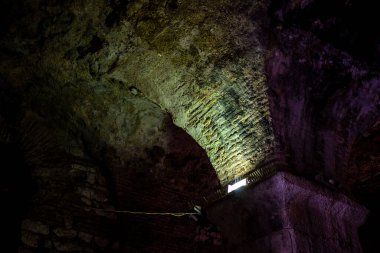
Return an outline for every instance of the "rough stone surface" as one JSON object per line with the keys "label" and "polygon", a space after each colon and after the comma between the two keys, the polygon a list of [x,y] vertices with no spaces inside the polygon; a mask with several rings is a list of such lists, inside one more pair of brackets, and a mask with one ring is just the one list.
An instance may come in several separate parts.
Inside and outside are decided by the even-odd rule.
{"label": "rough stone surface", "polygon": [[68,229],[57,228],[53,230],[54,234],[59,237],[66,238],[73,238],[77,236],[77,231]]}
{"label": "rough stone surface", "polygon": [[224,239],[228,242],[226,252],[343,252],[362,252],[358,235],[358,227],[364,223],[368,212],[365,208],[357,204],[341,194],[333,192],[286,173],[280,172],[271,178],[253,187],[249,186],[233,192],[225,198],[211,205],[207,210],[208,218],[220,227]]}
{"label": "rough stone surface", "polygon": [[76,244],[72,243],[68,243],[56,241],[54,241],[53,244],[58,252],[79,252],[83,251],[83,248]]}
{"label": "rough stone surface", "polygon": [[[351,162],[353,154],[360,153],[355,150],[359,143],[366,139],[368,144],[377,150],[377,141],[370,141],[368,136],[378,135],[380,80],[379,75],[370,74],[368,69],[352,59],[349,55],[337,50],[310,33],[293,29],[289,30],[285,29],[278,33],[278,38],[281,42],[281,46],[272,52],[272,56],[268,61],[268,83],[270,88],[273,125],[279,141],[286,152],[292,156],[290,163],[299,173],[312,174],[322,173],[329,179],[333,179],[337,184],[351,184],[365,179],[365,170],[370,170],[365,164],[355,165]],[[325,53],[314,58],[303,60],[317,50],[317,47]],[[336,83],[343,77],[347,80],[338,87]],[[372,159],[378,156],[377,152],[373,150]],[[299,138],[293,138],[296,132]],[[357,174],[352,177],[351,173]],[[357,165],[355,169],[350,168]],[[366,153],[369,159],[370,154]]]}
{"label": "rough stone surface", "polygon": [[37,248],[39,246],[40,238],[39,236],[30,232],[26,231],[22,231],[21,238],[22,243],[29,247],[33,248]]}
{"label": "rough stone surface", "polygon": [[[212,242],[211,232],[205,239],[204,230],[186,218],[131,217],[93,209],[118,209],[152,211],[188,211],[197,202],[219,187],[253,169],[261,179],[258,168],[285,169],[353,197],[370,206],[375,218],[379,212],[380,148],[380,50],[379,16],[376,1],[306,0],[277,1],[213,0],[206,1],[182,0],[66,0],[0,0],[0,157],[4,164],[0,172],[0,200],[4,207],[0,215],[5,233],[4,244],[16,247],[20,240],[20,230],[40,236],[38,248],[22,245],[20,249],[38,252],[57,250],[52,242],[69,243],[80,246],[86,252],[153,252],[220,251]],[[81,237],[58,240],[53,231],[57,228],[63,228],[111,240],[105,249]],[[50,227],[50,234],[34,232],[20,226],[23,219],[42,223]],[[370,232],[364,237],[377,245],[378,237]],[[380,225],[380,221],[369,222],[376,230]],[[173,121],[190,135],[173,126]],[[194,139],[203,147],[204,151],[194,143]],[[284,232],[278,237],[290,235]]]}
{"label": "rough stone surface", "polygon": [[91,240],[93,239],[93,236],[90,234],[82,232],[79,232],[78,235],[79,238],[84,241],[88,243],[92,241]]}
{"label": "rough stone surface", "polygon": [[37,221],[33,221],[27,219],[23,221],[21,227],[24,231],[25,230],[39,234],[45,235],[49,234],[49,226],[46,225],[41,222]]}
{"label": "rough stone surface", "polygon": [[[65,134],[59,140],[66,144],[58,149],[54,148],[56,139],[49,136],[58,133],[47,131],[43,126],[42,119],[36,116],[32,132],[34,137],[24,144],[33,147],[25,152],[43,153],[31,161],[30,175],[38,190],[29,201],[20,227],[22,236],[20,249],[38,252],[148,252],[191,252],[196,246],[195,236],[197,225],[194,221],[185,217],[148,217],[114,213],[109,210],[124,210],[154,212],[190,212],[194,202],[200,201],[202,197],[213,192],[218,186],[218,180],[203,150],[184,132],[169,121],[165,121],[165,135],[160,137],[166,144],[162,147],[155,145],[149,147],[145,142],[136,148],[145,150],[138,156],[134,153],[129,156],[124,155],[121,162],[119,154],[109,147],[97,148],[85,151],[88,155],[76,150],[80,148],[85,149],[85,144],[80,142],[67,148],[70,143],[65,141]],[[46,158],[45,152],[57,160],[52,161]],[[41,138],[46,140],[46,144],[38,144]],[[209,253],[215,250],[211,243]],[[206,241],[199,244],[207,245]]]}
{"label": "rough stone surface", "polygon": [[[9,19],[3,26],[1,75],[4,80],[21,90],[28,89],[24,104],[52,120],[56,120],[76,132],[86,132],[86,137],[99,145],[106,143],[116,149],[121,157],[128,153],[140,153],[137,143],[145,143],[149,146],[162,142],[159,137],[163,132],[165,114],[160,109],[170,113],[175,123],[184,129],[206,150],[222,184],[239,177],[279,151],[292,169],[309,176],[314,176],[319,173],[347,190],[353,185],[367,180],[369,173],[376,175],[379,166],[356,166],[353,157],[358,145],[368,137],[378,135],[379,105],[379,75],[376,67],[378,63],[375,39],[361,58],[353,47],[361,43],[356,26],[341,27],[354,12],[355,6],[361,4],[335,1],[330,7],[321,1],[290,1],[286,3],[262,0],[249,3],[242,1],[137,1],[84,1],[79,4],[73,1],[59,2],[35,1],[14,3],[4,6],[22,16],[19,20],[4,12]],[[375,31],[369,31],[362,39],[379,38]],[[366,25],[371,18],[357,21]],[[327,9],[328,13],[322,17],[319,11]],[[340,9],[346,16],[337,15]],[[378,157],[378,152],[367,157]],[[329,33],[336,30],[335,37]],[[376,147],[377,140],[370,143]]]}
{"label": "rough stone surface", "polygon": [[[170,1],[88,1],[79,2],[69,1],[64,3],[39,1],[23,3],[19,10],[28,10],[23,18],[9,27],[10,32],[2,40],[3,49],[19,51],[21,60],[16,63],[5,55],[1,70],[2,75],[11,83],[15,77],[14,67],[28,69],[24,82],[37,79],[42,81],[32,88],[34,95],[44,94],[44,101],[54,100],[59,111],[70,110],[74,121],[87,126],[103,140],[120,151],[129,152],[125,140],[136,138],[145,142],[155,138],[144,138],[157,135],[160,130],[163,114],[137,98],[146,97],[171,114],[175,123],[184,129],[205,149],[220,179],[223,184],[251,170],[272,151],[273,141],[264,69],[265,51],[259,36],[265,26],[265,13],[268,5],[268,1],[256,1],[248,4],[244,1],[176,1],[172,6]],[[145,132],[136,134],[136,124],[147,124],[156,125]],[[16,41],[29,37],[22,45]],[[33,23],[28,19],[33,16]]]}

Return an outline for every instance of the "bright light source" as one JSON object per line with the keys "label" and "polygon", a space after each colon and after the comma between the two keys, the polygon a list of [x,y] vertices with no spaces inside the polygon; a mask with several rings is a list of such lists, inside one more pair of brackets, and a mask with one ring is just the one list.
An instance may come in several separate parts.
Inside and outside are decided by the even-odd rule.
{"label": "bright light source", "polygon": [[244,180],[241,180],[232,185],[228,185],[228,193],[229,193],[243,186],[247,185],[247,179],[242,179]]}

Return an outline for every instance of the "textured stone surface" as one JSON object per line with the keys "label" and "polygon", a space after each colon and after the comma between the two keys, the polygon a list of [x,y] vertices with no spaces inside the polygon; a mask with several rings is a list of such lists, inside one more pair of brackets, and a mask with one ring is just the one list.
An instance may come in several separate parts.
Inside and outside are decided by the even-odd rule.
{"label": "textured stone surface", "polygon": [[[155,135],[160,128],[162,115],[145,107],[132,105],[134,98],[143,96],[153,101],[172,115],[174,122],[188,132],[206,151],[220,179],[223,184],[251,170],[272,151],[273,141],[265,83],[264,64],[264,50],[259,37],[265,22],[266,1],[256,1],[248,5],[243,1],[179,1],[146,1],[100,1],[66,2],[62,4],[55,2],[36,1],[24,3],[22,7],[28,10],[25,17],[9,27],[10,31],[15,28],[20,32],[9,32],[2,40],[3,49],[19,51],[22,61],[15,63],[5,55],[1,74],[11,82],[15,77],[14,67],[30,69],[27,80],[42,79],[39,85],[32,88],[35,94],[44,94],[44,100],[56,100],[58,110],[71,110],[72,116],[88,126],[103,140],[122,151],[128,148],[124,140],[138,136],[141,141],[149,141],[144,135]],[[138,134],[134,132],[139,121],[144,122],[153,122],[158,126]],[[29,37],[22,46],[16,41]],[[35,17],[30,23],[30,16]]]}
{"label": "textured stone surface", "polygon": [[[292,158],[290,162],[298,172],[313,174],[320,170],[328,178],[332,178],[339,183],[346,183],[350,180],[356,181],[365,176],[363,163],[354,170],[358,174],[354,177],[350,176],[350,160],[355,148],[361,140],[372,133],[376,133],[380,113],[379,104],[380,80],[379,76],[371,76],[368,69],[356,62],[348,55],[338,51],[309,33],[298,30],[282,30],[278,35],[281,42],[280,48],[273,51],[272,57],[268,63],[269,86],[271,91],[273,123],[279,142],[283,144],[283,147]],[[317,50],[316,48],[320,48],[326,53],[313,59],[302,60]],[[342,82],[340,88],[335,82]],[[299,138],[293,138],[296,133]],[[339,80],[344,76],[345,80]],[[362,176],[357,175],[362,172]]]}
{"label": "textured stone surface", "polygon": [[67,229],[57,228],[53,230],[54,234],[58,236],[59,237],[68,238],[72,238],[76,237],[78,233],[77,232],[77,231],[71,229]]}
{"label": "textured stone surface", "polygon": [[[353,47],[360,42],[356,26],[340,27],[354,13],[350,4],[336,1],[329,7],[321,1],[291,1],[287,3],[257,1],[253,3],[222,1],[195,2],[191,1],[84,1],[79,4],[72,1],[61,2],[31,1],[6,5],[11,11],[24,16],[19,19],[9,17],[3,26],[1,75],[3,79],[22,90],[28,87],[25,104],[54,120],[62,123],[77,132],[87,132],[87,137],[114,147],[121,156],[132,152],[141,153],[135,144],[145,142],[148,146],[159,142],[165,116],[159,108],[170,113],[176,124],[183,128],[206,150],[222,184],[243,174],[278,151],[287,157],[292,169],[310,176],[320,173],[341,185],[359,183],[366,180],[367,170],[350,165],[356,146],[364,137],[378,133],[379,110],[378,105],[379,76],[376,70],[377,60],[367,52],[360,58]],[[363,40],[377,37],[374,31],[362,36]],[[342,36],[347,40],[339,41],[329,33],[335,29],[337,37]],[[363,170],[359,179],[352,179],[355,170]],[[275,147],[271,127],[272,119],[277,139]],[[330,9],[325,18],[319,13],[321,9]],[[358,20],[360,24],[371,21],[371,11],[368,19]],[[377,55],[375,39],[370,48]],[[345,28],[351,31],[352,37],[347,37]],[[266,92],[268,86],[271,116]],[[341,16],[337,13],[341,9],[347,16]],[[156,106],[140,98],[145,98],[157,104]],[[135,130],[143,125],[142,132]]]}
{"label": "textured stone surface", "polygon": [[[352,180],[351,160],[358,142],[378,132],[378,99],[379,76],[376,67],[378,63],[377,32],[357,28],[376,20],[369,4],[334,1],[330,6],[322,1],[257,1],[253,3],[222,1],[195,2],[191,1],[84,1],[80,3],[53,1],[16,1],[4,5],[4,21],[2,25],[1,56],[1,77],[22,91],[28,88],[25,103],[52,119],[95,134],[101,142],[106,142],[123,153],[129,153],[137,142],[156,142],[158,138],[146,139],[146,135],[159,137],[162,115],[155,107],[138,99],[145,96],[171,114],[175,122],[193,136],[207,152],[223,184],[251,169],[272,150],[273,139],[265,87],[269,86],[271,114],[278,143],[294,169],[305,174],[322,173],[340,184],[360,183],[368,177],[365,169],[354,166],[352,171],[364,170],[357,174],[362,179]],[[136,134],[135,129],[142,122],[152,122],[154,126]],[[362,19],[356,18],[356,10],[359,14],[366,10],[368,14]],[[329,10],[323,16],[320,10]]]}
{"label": "textured stone surface", "polygon": [[40,238],[37,234],[33,234],[33,233],[27,231],[23,231],[21,235],[21,239],[22,243],[29,247],[33,248],[37,248],[39,244],[40,240]]}
{"label": "textured stone surface", "polygon": [[221,232],[227,242],[226,252],[348,252],[362,252],[358,236],[358,227],[364,223],[367,213],[366,209],[350,200],[342,194],[334,193],[289,174],[281,172],[256,186],[243,188],[232,193],[227,197],[211,205],[207,210],[208,217],[211,221],[220,226]]}
{"label": "textured stone surface", "polygon": [[[199,202],[203,196],[211,193],[216,190],[219,184],[217,177],[203,150],[185,133],[168,120],[162,122],[165,126],[159,136],[162,146],[149,146],[152,142],[142,143],[131,150],[131,154],[124,154],[120,159],[120,153],[107,146],[100,148],[96,146],[86,149],[87,144],[77,140],[73,143],[65,141],[65,135],[60,135],[56,132],[47,131],[41,118],[36,116],[32,133],[33,137],[22,141],[28,148],[24,152],[33,152],[39,159],[27,160],[32,167],[23,169],[30,169],[31,179],[38,189],[32,199],[28,199],[28,208],[24,208],[25,212],[20,219],[24,219],[20,225],[14,224],[14,229],[21,230],[21,242],[17,239],[14,246],[21,243],[20,250],[36,252],[46,251],[55,252],[174,252],[192,252],[197,243],[208,246],[206,242],[199,243],[195,241],[197,226],[194,221],[185,217],[146,216],[117,214],[108,210],[124,210],[154,212],[191,212],[192,201]],[[62,145],[60,149],[51,149],[58,140]],[[135,131],[144,131],[145,126],[139,125]],[[50,134],[58,134],[59,140],[51,138]],[[213,252],[213,244],[209,244],[208,251]],[[58,160],[51,160],[45,157],[51,156]],[[152,122],[145,122],[149,128]],[[38,143],[42,139],[48,143]],[[141,153],[135,154],[139,149]],[[31,157],[27,153],[25,157]]]}
{"label": "textured stone surface", "polygon": [[[219,187],[215,169],[222,185],[254,168],[273,168],[288,169],[332,189],[337,189],[368,204],[375,210],[379,210],[380,114],[379,97],[380,35],[376,27],[380,21],[374,1],[306,0],[279,1],[275,0],[246,1],[140,0],[63,1],[59,0],[0,1],[0,150],[1,160],[14,166],[2,168],[0,178],[1,200],[4,205],[4,217],[14,216],[18,219],[6,219],[7,245],[17,245],[22,219],[45,223],[52,229],[48,235],[39,234],[41,242],[35,251],[56,250],[53,241],[63,246],[69,242],[57,240],[53,228],[75,229],[79,237],[70,239],[71,243],[91,252],[101,250],[93,241],[94,236],[110,239],[106,251],[183,252],[196,249],[210,253],[220,249],[192,239],[197,236],[195,225],[186,219],[174,221],[160,218],[124,217],[100,210],[92,211],[90,207],[155,211],[188,210],[196,202]],[[185,133],[172,125],[172,121],[185,130],[204,148],[213,164]],[[89,233],[92,239],[80,239],[79,233]],[[71,204],[87,208],[77,213]],[[124,231],[113,223],[126,225]],[[28,251],[30,246],[23,245],[21,249]]]}
{"label": "textured stone surface", "polygon": [[[378,69],[379,60],[378,41],[370,38],[379,38],[379,32],[368,30],[364,32],[363,27],[369,26],[378,20],[378,15],[373,13],[372,4],[356,1],[346,3],[335,1],[329,3],[322,1],[290,1],[286,3],[280,3],[272,5],[273,41],[277,45],[271,48],[266,65],[272,120],[276,139],[288,157],[287,161],[290,167],[299,173],[313,177],[318,174],[322,175],[325,181],[332,179],[334,186],[349,192],[353,184],[359,184],[379,172],[379,165],[374,162],[379,155],[378,142],[380,110],[380,100],[379,96],[380,80]],[[363,148],[362,143],[366,143],[367,149]],[[323,16],[323,10],[328,10]]]}
{"label": "textured stone surface", "polygon": [[41,222],[37,221],[25,220],[22,223],[21,228],[24,230],[30,231],[35,233],[45,235],[49,234],[49,227]]}

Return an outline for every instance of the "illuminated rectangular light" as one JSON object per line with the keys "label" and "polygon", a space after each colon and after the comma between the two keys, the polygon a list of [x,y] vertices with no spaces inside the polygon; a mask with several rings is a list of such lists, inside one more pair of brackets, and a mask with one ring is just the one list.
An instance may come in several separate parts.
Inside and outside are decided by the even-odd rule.
{"label": "illuminated rectangular light", "polygon": [[241,180],[232,185],[228,185],[228,193],[229,193],[243,186],[247,185],[247,179],[242,179],[244,180]]}

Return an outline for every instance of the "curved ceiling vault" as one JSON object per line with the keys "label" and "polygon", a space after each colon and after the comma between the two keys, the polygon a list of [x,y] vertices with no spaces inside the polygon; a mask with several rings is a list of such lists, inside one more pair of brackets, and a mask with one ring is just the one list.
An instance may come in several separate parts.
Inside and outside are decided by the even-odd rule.
{"label": "curved ceiling vault", "polygon": [[[25,19],[15,23],[9,30],[18,32],[8,34],[5,40],[13,47],[9,50],[18,50],[20,57],[16,63],[30,70],[23,81],[28,84],[32,76],[40,78],[45,83],[31,88],[58,100],[74,112],[79,119],[86,116],[89,121],[94,122],[108,119],[88,112],[85,108],[94,106],[115,109],[115,105],[122,102],[127,92],[150,99],[172,115],[174,122],[188,132],[206,151],[223,185],[251,170],[271,153],[274,142],[265,83],[263,42],[259,38],[267,6],[261,1],[248,2],[242,1],[115,1],[110,6],[107,1],[88,1],[66,1],[60,5],[54,2],[41,4],[39,9],[38,4],[26,3]],[[9,58],[1,68],[12,70],[5,74],[11,83],[13,78],[20,84],[20,74],[15,67],[14,58]],[[109,142],[119,142],[122,137],[117,134]],[[127,109],[120,105],[121,113]],[[104,127],[108,124],[98,124]]]}

